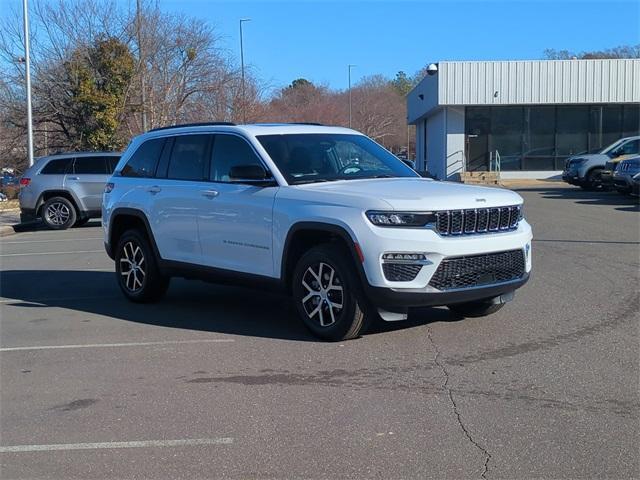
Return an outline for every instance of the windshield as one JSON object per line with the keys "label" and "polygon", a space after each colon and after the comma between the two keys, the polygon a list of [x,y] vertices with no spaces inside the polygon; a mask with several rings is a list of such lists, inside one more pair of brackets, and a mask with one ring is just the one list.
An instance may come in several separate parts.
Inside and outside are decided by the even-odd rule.
{"label": "windshield", "polygon": [[625,141],[627,140],[625,139],[620,139],[606,147],[599,152],[601,154],[606,154],[612,151],[613,150]]}
{"label": "windshield", "polygon": [[290,185],[307,183],[368,178],[412,177],[419,176],[395,156],[367,137],[362,135],[340,134],[286,134],[282,135],[262,135],[257,137]]}

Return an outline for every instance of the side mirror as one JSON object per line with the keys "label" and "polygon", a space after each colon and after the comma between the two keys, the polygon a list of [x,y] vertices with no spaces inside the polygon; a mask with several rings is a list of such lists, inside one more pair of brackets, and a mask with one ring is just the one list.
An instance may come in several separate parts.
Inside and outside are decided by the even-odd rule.
{"label": "side mirror", "polygon": [[229,173],[229,177],[232,182],[253,184],[258,185],[271,185],[275,184],[272,175],[261,165],[254,164],[252,165],[240,165],[231,167]]}
{"label": "side mirror", "polygon": [[401,158],[401,161],[407,166],[415,170],[416,167],[415,162],[409,159],[407,159]]}

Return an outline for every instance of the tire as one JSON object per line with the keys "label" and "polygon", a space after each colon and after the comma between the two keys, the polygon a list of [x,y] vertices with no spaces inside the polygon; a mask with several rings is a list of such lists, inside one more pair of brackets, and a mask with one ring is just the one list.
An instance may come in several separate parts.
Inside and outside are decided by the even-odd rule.
{"label": "tire", "polygon": [[45,225],[49,228],[55,230],[64,230],[70,228],[76,223],[77,217],[77,213],[74,205],[67,199],[63,197],[52,197],[44,203],[41,209],[41,217]]}
{"label": "tire", "polygon": [[136,229],[126,231],[120,238],[115,254],[116,274],[118,285],[125,296],[130,300],[137,303],[146,303],[158,300],[164,296],[169,285],[169,278],[161,274],[153,251],[145,234]]}
{"label": "tire", "polygon": [[585,190],[590,191],[598,190],[597,189],[602,187],[601,175],[603,170],[602,168],[595,168],[589,171],[585,179],[585,184],[580,186]]}
{"label": "tire", "polygon": [[293,299],[298,314],[305,325],[315,336],[328,341],[340,341],[356,338],[366,331],[372,318],[361,284],[348,251],[339,245],[325,244],[310,249],[302,256],[294,269],[292,289]]}
{"label": "tire", "polygon": [[85,217],[87,218],[82,218],[77,220],[73,226],[74,228],[79,227],[81,227],[88,223],[90,219],[89,217]]}
{"label": "tire", "polygon": [[472,302],[448,305],[448,308],[452,311],[462,316],[471,318],[476,317],[483,317],[495,313],[501,309],[506,304],[502,303],[495,304],[484,301],[475,301],[477,302]]}

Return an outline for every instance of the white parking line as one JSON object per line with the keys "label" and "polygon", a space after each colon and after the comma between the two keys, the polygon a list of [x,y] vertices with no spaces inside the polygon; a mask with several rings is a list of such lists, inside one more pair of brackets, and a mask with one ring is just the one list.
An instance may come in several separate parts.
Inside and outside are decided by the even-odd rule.
{"label": "white parking line", "polygon": [[209,445],[229,445],[233,443],[233,438],[227,437],[222,437],[218,438],[179,439],[173,440],[150,440],[136,441],[114,442],[59,444],[27,445],[0,446],[0,453],[28,452],[47,451],[74,450],[110,449],[133,448],[166,447],[194,446]]}
{"label": "white parking line", "polygon": [[[15,302],[34,303],[40,303],[44,304],[52,302],[58,303],[62,302],[75,301],[98,300],[106,300],[119,298],[123,298],[122,295],[114,296],[106,296],[101,296],[75,297],[57,297],[38,299],[10,299],[8,298],[0,300],[0,304],[6,304]],[[94,269],[92,270],[99,271],[103,271],[106,273],[111,273],[111,271]],[[82,271],[88,271],[93,269],[85,269]]]}
{"label": "white parking line", "polygon": [[[63,242],[67,242],[71,240],[68,238],[66,239],[61,239],[39,240],[13,241],[8,242],[0,241],[0,245],[24,244],[40,243]],[[90,237],[86,238],[73,238],[74,241],[97,240],[103,240],[103,237]]]}
{"label": "white parking line", "polygon": [[65,345],[35,346],[0,347],[0,352],[28,351],[37,350],[71,349],[86,348],[102,348],[125,347],[153,346],[208,343],[230,343],[236,341],[233,339],[222,339],[183,340],[169,341],[145,342],[117,343],[105,344],[87,344]]}
{"label": "white parking line", "polygon": [[90,253],[102,253],[106,253],[103,248],[102,250],[80,251],[53,252],[42,252],[26,253],[4,254],[0,254],[0,257],[9,257],[24,256],[47,255],[75,254]]}

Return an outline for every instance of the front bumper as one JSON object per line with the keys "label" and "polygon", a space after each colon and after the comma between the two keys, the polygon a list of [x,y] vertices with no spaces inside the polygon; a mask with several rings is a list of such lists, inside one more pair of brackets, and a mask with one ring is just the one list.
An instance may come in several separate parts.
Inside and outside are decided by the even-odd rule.
{"label": "front bumper", "polygon": [[633,182],[632,175],[630,174],[616,172],[612,177],[612,181],[613,185],[617,190],[626,192],[631,191],[633,186]]}
{"label": "front bumper", "polygon": [[367,296],[375,307],[392,312],[401,312],[413,307],[441,306],[494,298],[513,291],[523,286],[529,279],[531,273],[526,273],[523,277],[517,280],[491,285],[455,290],[439,292],[410,292],[386,288],[367,286]]}
{"label": "front bumper", "polygon": [[584,180],[580,178],[578,171],[574,170],[565,170],[562,174],[562,180],[566,183],[573,185],[579,186],[583,184]]}

